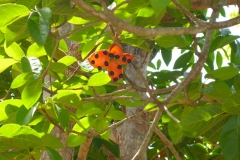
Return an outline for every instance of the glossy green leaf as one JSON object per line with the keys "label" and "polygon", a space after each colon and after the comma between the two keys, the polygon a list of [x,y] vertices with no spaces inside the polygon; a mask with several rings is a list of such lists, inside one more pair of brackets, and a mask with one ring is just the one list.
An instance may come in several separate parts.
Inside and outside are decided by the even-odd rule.
{"label": "glossy green leaf", "polygon": [[51,36],[48,36],[46,42],[44,46],[46,52],[49,57],[51,57],[53,53],[54,49],[54,48],[56,44],[57,43],[55,38]]}
{"label": "glossy green leaf", "polygon": [[69,124],[69,115],[67,111],[64,107],[57,103],[54,103],[54,110],[58,119],[58,120],[65,131],[66,129],[67,131]]}
{"label": "glossy green leaf", "polygon": [[40,9],[39,10],[39,11],[43,19],[44,21],[45,19],[45,21],[50,19],[52,15],[51,9],[47,7],[45,7]]}
{"label": "glossy green leaf", "polygon": [[21,106],[18,110],[16,114],[16,123],[20,125],[26,125],[31,121],[38,106],[39,105],[36,105],[29,110],[24,107],[26,106]]}
{"label": "glossy green leaf", "polygon": [[65,106],[77,108],[81,107],[82,103],[81,98],[74,92],[70,90],[64,90],[66,91],[62,91],[58,93],[54,96],[53,95],[53,100],[60,104],[60,105]]}
{"label": "glossy green leaf", "polygon": [[234,84],[233,85],[236,91],[240,90],[240,76],[238,73],[238,75],[234,77]]}
{"label": "glossy green leaf", "polygon": [[23,104],[21,100],[17,99],[9,99],[11,100],[6,100],[2,102],[0,102],[0,112],[1,112],[0,116],[0,120],[1,122],[7,120],[5,119],[10,119],[14,120],[15,123],[15,115],[17,111]]}
{"label": "glossy green leaf", "polygon": [[37,5],[40,1],[41,0],[30,0],[32,1],[26,0],[17,0],[17,4],[23,5],[29,8],[29,9],[33,9],[35,5],[36,7]]}
{"label": "glossy green leaf", "polygon": [[172,59],[172,50],[170,49],[161,48],[161,54],[164,61],[167,66],[168,66],[170,62]]}
{"label": "glossy green leaf", "polygon": [[150,7],[145,7],[141,9],[140,9],[137,15],[137,17],[152,17],[154,14],[154,10]]}
{"label": "glossy green leaf", "polygon": [[35,80],[34,80],[27,84],[24,88],[22,92],[22,93],[21,97],[23,101],[25,106],[27,109],[31,107],[37,102],[40,97],[42,93],[42,80],[37,79]]}
{"label": "glossy green leaf", "polygon": [[49,156],[51,160],[63,160],[60,154],[55,150],[49,147],[46,147],[48,155]]}
{"label": "glossy green leaf", "polygon": [[157,36],[155,39],[156,42],[160,47],[167,48],[175,46],[178,42],[178,41],[175,37],[174,35],[168,35],[166,36]]}
{"label": "glossy green leaf", "polygon": [[[121,99],[114,100],[116,101],[116,102],[125,106],[130,107],[137,107],[144,104],[145,102],[141,100],[123,99],[125,98]],[[125,92],[122,92],[118,94],[114,95],[117,96],[129,96],[139,98],[141,97],[136,93],[128,91]]]}
{"label": "glossy green leaf", "polygon": [[95,114],[101,113],[104,112],[100,109],[95,107],[93,109],[92,107],[88,109],[83,111],[84,110],[77,110],[76,115],[79,117],[89,116]]}
{"label": "glossy green leaf", "polygon": [[66,65],[62,63],[56,62],[55,62],[51,64],[50,69],[55,72],[62,73],[66,72],[68,69]]}
{"label": "glossy green leaf", "polygon": [[204,105],[206,106],[201,106],[193,110],[185,117],[184,117],[180,123],[182,130],[186,131],[195,132],[196,135],[201,134],[207,131],[216,123],[218,119],[214,118],[223,113],[223,112],[221,109],[220,105]]}
{"label": "glossy green leaf", "polygon": [[209,130],[204,134],[204,138],[205,138],[209,141],[213,143],[219,142],[220,136],[221,131],[223,127],[229,119],[229,117],[231,117],[230,115],[226,114],[222,115],[218,118],[221,118],[222,119]]}
{"label": "glossy green leaf", "polygon": [[88,86],[101,86],[106,84],[110,82],[111,80],[112,79],[108,76],[109,75],[103,72],[98,72],[100,73],[97,73],[91,76],[88,81]]}
{"label": "glossy green leaf", "polygon": [[28,8],[22,5],[15,4],[9,3],[5,4],[0,5],[0,29],[3,25],[4,26],[8,24],[17,18],[19,18],[19,17],[28,15],[30,11],[29,10]]}
{"label": "glossy green leaf", "polygon": [[227,123],[226,123],[221,132],[220,139],[220,143],[221,149],[223,154],[226,159],[227,160],[240,159],[240,146],[239,148],[240,140],[240,117],[239,115],[235,115],[231,117]]}
{"label": "glossy green leaf", "polygon": [[75,147],[80,145],[85,142],[85,140],[88,138],[86,136],[82,136],[72,133],[70,133],[67,140],[67,145],[71,147]]}
{"label": "glossy green leaf", "polygon": [[50,7],[51,6],[59,0],[42,0],[42,6],[45,7]]}
{"label": "glossy green leaf", "polygon": [[210,47],[209,52],[212,52],[217,49],[220,48],[225,47],[223,46],[227,45],[235,40],[239,38],[239,36],[229,35],[227,36],[220,36],[213,40]]}
{"label": "glossy green leaf", "polygon": [[133,14],[137,12],[144,7],[148,6],[149,5],[149,1],[145,0],[131,0],[133,1],[129,2],[127,8],[126,6],[126,10],[130,13]]}
{"label": "glossy green leaf", "polygon": [[151,7],[153,8],[156,18],[163,10],[164,12],[164,10],[171,1],[171,0],[160,1],[158,0],[150,0]]}
{"label": "glossy green leaf", "polygon": [[51,134],[45,134],[45,135],[41,137],[41,140],[44,146],[50,147],[54,149],[60,148],[64,147],[63,146],[59,139]]}
{"label": "glossy green leaf", "polygon": [[236,76],[239,71],[237,68],[230,66],[226,67],[218,68],[218,69],[211,72],[204,77],[208,78],[211,78],[219,80],[226,80],[231,78],[235,76]]}
{"label": "glossy green leaf", "polygon": [[34,43],[28,48],[27,53],[27,57],[31,57],[31,56],[39,58],[40,57],[47,55],[45,50],[43,46],[38,46],[37,43]]}
{"label": "glossy green leaf", "polygon": [[121,120],[125,118],[126,118],[126,116],[122,111],[116,110],[111,110],[107,113],[106,117],[110,119],[117,120]]}
{"label": "glossy green leaf", "polygon": [[172,140],[174,143],[178,143],[179,141],[183,136],[182,130],[179,124],[174,121],[170,121],[168,124],[168,129],[169,135]]}
{"label": "glossy green leaf", "polygon": [[193,53],[192,52],[188,52],[186,53],[181,55],[176,61],[173,68],[175,69],[184,68],[182,67],[186,66],[187,62],[188,64],[190,60],[193,56]]}
{"label": "glossy green leaf", "polygon": [[9,25],[7,26],[5,34],[6,46],[7,47],[9,47],[12,43],[24,38],[28,36],[27,25],[27,16],[20,18]]}
{"label": "glossy green leaf", "polygon": [[225,98],[227,99],[223,102],[222,106],[222,110],[228,113],[235,114],[239,114],[240,112],[240,100],[239,95],[240,97],[240,91],[238,91],[236,92],[230,96],[228,97]]}
{"label": "glossy green leaf", "polygon": [[237,41],[230,43],[231,51],[231,62],[235,64],[240,64],[240,43]]}
{"label": "glossy green leaf", "polygon": [[50,29],[50,25],[48,20],[44,20],[38,13],[34,12],[32,12],[28,19],[27,26],[29,33],[33,39],[33,41],[34,39],[39,46],[44,45],[48,36]]}
{"label": "glossy green leaf", "polygon": [[182,75],[182,72],[180,71],[174,71],[162,70],[159,72],[153,72],[151,76],[152,77],[151,81],[152,79],[153,83],[158,84],[168,81],[173,81],[175,80]]}
{"label": "glossy green leaf", "polygon": [[83,48],[82,49],[81,57],[84,59],[85,57],[89,55],[90,51],[93,51],[91,50],[95,47],[96,41],[94,40],[92,40],[84,44]]}
{"label": "glossy green leaf", "polygon": [[[102,119],[98,122],[97,131],[101,131],[105,129],[109,126],[109,120],[108,120],[105,118]],[[103,139],[108,140],[109,140],[110,134],[110,130],[108,130],[106,131],[100,135]]]}
{"label": "glossy green leaf", "polygon": [[21,58],[21,63],[23,72],[25,73],[32,72],[31,64],[30,63],[27,57],[26,58],[25,56]]}
{"label": "glossy green leaf", "polygon": [[76,12],[75,11],[71,6],[70,8],[70,4],[68,5],[56,5],[56,7],[52,8],[52,14],[63,15],[72,15]]}
{"label": "glossy green leaf", "polygon": [[8,47],[6,47],[6,43],[5,42],[4,48],[7,55],[12,58],[16,60],[21,60],[21,58],[25,55],[21,48],[20,47],[15,41],[14,43],[13,43]]}
{"label": "glossy green leaf", "polygon": [[5,59],[0,59],[0,65],[1,63],[0,68],[0,74],[2,72],[9,67],[18,62],[18,61],[15,60],[11,58],[3,58]]}
{"label": "glossy green leaf", "polygon": [[220,68],[221,68],[223,61],[223,60],[222,56],[220,52],[217,52],[216,59],[216,63],[219,69]]}
{"label": "glossy green leaf", "polygon": [[212,82],[210,83],[203,88],[205,89],[202,89],[203,94],[207,97],[211,99],[217,100],[217,101],[221,103],[224,100],[232,93],[231,90],[227,84],[223,82]]}
{"label": "glossy green leaf", "polygon": [[66,65],[67,66],[69,66],[78,61],[77,60],[75,57],[71,56],[65,56],[59,60],[58,61],[58,62]]}

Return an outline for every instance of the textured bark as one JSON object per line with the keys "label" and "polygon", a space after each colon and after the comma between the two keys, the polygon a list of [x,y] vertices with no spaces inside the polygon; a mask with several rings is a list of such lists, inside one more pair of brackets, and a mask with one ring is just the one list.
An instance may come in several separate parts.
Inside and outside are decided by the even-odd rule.
{"label": "textured bark", "polygon": [[[122,125],[118,127],[115,131],[114,135],[115,135],[114,139],[116,140],[119,145],[120,150],[120,154],[121,160],[129,160],[134,156],[142,142],[148,130],[149,126],[149,119],[148,115],[143,115],[135,118],[126,122]],[[146,79],[146,70],[150,57],[145,51],[129,46],[127,48],[126,46],[126,51],[135,55],[136,57],[134,61],[135,65],[142,68],[139,68],[142,73]],[[126,69],[126,70],[125,74],[137,85],[144,87],[143,83],[141,79],[134,68],[130,65],[128,65]],[[128,116],[134,114],[143,110],[143,106],[138,106],[140,107],[131,108],[126,107],[126,115]],[[141,92],[143,93],[139,93],[142,97],[146,97],[146,92]],[[146,155],[142,160],[147,159]],[[142,66],[142,62],[145,60],[144,64]]]}

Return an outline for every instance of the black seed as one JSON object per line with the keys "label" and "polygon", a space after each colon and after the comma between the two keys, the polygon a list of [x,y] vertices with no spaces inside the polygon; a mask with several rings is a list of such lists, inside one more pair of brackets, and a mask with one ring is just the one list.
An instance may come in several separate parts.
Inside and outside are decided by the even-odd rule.
{"label": "black seed", "polygon": [[97,58],[99,57],[98,54],[95,54],[94,57]]}
{"label": "black seed", "polygon": [[120,73],[119,78],[123,78],[123,74],[121,74]]}
{"label": "black seed", "polygon": [[114,57],[114,54],[113,53],[109,53],[109,57]]}
{"label": "black seed", "polygon": [[93,60],[92,59],[91,64],[95,64],[95,61]]}
{"label": "black seed", "polygon": [[122,58],[122,62],[123,60],[124,62],[127,60],[126,56],[123,56]]}
{"label": "black seed", "polygon": [[121,57],[119,55],[115,55],[115,58],[118,59]]}
{"label": "black seed", "polygon": [[110,64],[106,61],[104,62],[105,66],[108,66]]}
{"label": "black seed", "polygon": [[117,81],[118,79],[119,78],[114,78],[113,81]]}
{"label": "black seed", "polygon": [[96,67],[99,69],[97,70],[102,70],[102,67],[100,66]]}
{"label": "black seed", "polygon": [[115,72],[111,71],[110,70],[109,75],[114,75],[114,73]]}
{"label": "black seed", "polygon": [[103,54],[106,55],[109,53],[105,50],[103,50]]}
{"label": "black seed", "polygon": [[122,69],[122,66],[120,65],[117,66],[118,69]]}
{"label": "black seed", "polygon": [[130,63],[133,61],[130,59],[128,59],[127,62]]}

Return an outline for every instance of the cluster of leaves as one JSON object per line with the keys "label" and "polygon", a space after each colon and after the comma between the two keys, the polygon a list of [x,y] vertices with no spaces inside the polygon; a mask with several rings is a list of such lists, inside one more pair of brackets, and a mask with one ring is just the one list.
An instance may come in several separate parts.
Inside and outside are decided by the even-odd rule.
{"label": "cluster of leaves", "polygon": [[[110,30],[105,30],[108,24],[87,13],[82,9],[71,5],[69,0],[0,0],[0,94],[2,98],[0,105],[0,159],[29,159],[33,157],[38,160],[41,155],[39,150],[46,150],[52,159],[62,159],[55,149],[63,147],[59,140],[50,134],[54,126],[60,128],[69,134],[67,145],[71,147],[78,147],[86,140],[86,136],[91,128],[98,133],[94,139],[89,152],[89,159],[106,159],[106,155],[99,149],[104,145],[114,156],[119,157],[119,152],[116,144],[109,141],[110,131],[105,129],[115,121],[124,119],[125,115],[120,109],[120,105],[135,107],[146,103],[137,94],[129,91],[119,92],[116,84],[109,82],[110,78],[103,72],[92,75],[84,69],[88,68],[82,63],[80,69],[72,67],[78,62],[75,57],[66,55],[68,48],[64,38],[82,43],[79,48],[81,59],[85,59],[97,44],[97,49],[108,48],[113,39]],[[228,159],[238,159],[239,114],[240,76],[239,72],[240,58],[239,54],[240,46],[237,40],[240,36],[233,36],[226,30],[214,32],[207,62],[204,67],[207,73],[206,77],[214,80],[206,85],[202,81],[202,75],[196,80],[187,86],[185,90],[177,95],[175,99],[169,103],[170,111],[181,123],[177,123],[166,114],[164,114],[160,123],[162,130],[176,145],[177,151],[189,159],[208,159],[221,158],[223,154]],[[145,37],[122,31],[119,37],[120,41],[150,52],[152,48],[148,47],[154,42],[154,50],[161,51],[162,57],[167,66],[173,60],[172,55],[173,46],[181,49],[182,53],[175,63],[173,71],[165,70],[153,72],[149,72],[148,76],[155,88],[159,89],[168,87],[173,83],[177,83],[181,81],[185,74],[196,62],[194,38],[189,35],[184,35]],[[190,22],[185,17],[183,13],[169,0],[164,1],[154,0],[133,0],[126,4],[121,0],[115,0],[114,2],[110,1],[111,6],[117,6],[113,12],[119,19],[127,20],[133,25],[149,28],[189,26]],[[148,158],[154,157],[165,146],[158,138],[154,138],[148,151]],[[67,22],[77,26],[66,35],[60,36],[57,29]],[[206,21],[206,11],[195,11],[195,16]],[[101,6],[93,1],[86,1],[98,11],[102,10]],[[178,0],[185,8],[190,9],[190,0]],[[201,48],[204,41],[205,35],[197,38],[197,45]],[[161,20],[167,12],[174,20],[165,22]],[[157,70],[161,67],[160,61],[155,65],[150,62],[149,66]],[[231,60],[229,65],[222,68],[223,62],[226,57]],[[147,111],[155,105],[151,103],[146,106]],[[223,47],[227,45],[231,48],[230,53]],[[74,128],[69,128],[70,122],[75,122]],[[129,97],[122,101],[121,96]],[[42,94],[44,89],[49,95]],[[100,98],[109,98],[106,102]],[[193,107],[193,102],[199,102]],[[113,101],[110,96],[117,98]],[[117,83],[125,84],[121,80]]]}

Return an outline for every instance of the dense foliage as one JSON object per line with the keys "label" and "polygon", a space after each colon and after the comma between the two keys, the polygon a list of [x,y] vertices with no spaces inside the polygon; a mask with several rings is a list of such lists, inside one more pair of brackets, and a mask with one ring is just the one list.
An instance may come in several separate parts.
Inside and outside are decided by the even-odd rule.
{"label": "dense foliage", "polygon": [[[207,58],[201,73],[198,74],[188,82],[183,83],[196,63],[201,57],[203,50],[206,34],[183,34],[167,31],[162,35],[146,35],[144,30],[138,34],[124,28],[116,28],[115,21],[111,23],[103,20],[108,18],[97,17],[96,13],[104,14],[107,6],[113,11],[116,19],[134,26],[138,26],[142,29],[158,28],[183,27],[187,28],[194,27],[196,23],[187,16],[170,0],[136,0],[126,1],[122,0],[106,1],[106,3],[89,0],[79,2],[86,4],[95,11],[91,12],[85,7],[81,8],[78,3],[74,4],[67,0],[0,0],[0,122],[0,160],[15,159],[19,160],[28,159],[40,159],[42,150],[46,150],[52,159],[61,159],[61,155],[55,150],[64,146],[59,140],[51,134],[53,127],[57,127],[68,134],[67,145],[76,149],[90,136],[94,137],[88,153],[88,159],[107,159],[107,153],[102,149],[103,145],[115,157],[120,158],[118,145],[109,139],[110,131],[108,127],[116,122],[124,123],[128,119],[122,110],[122,106],[133,107],[145,106],[145,112],[155,112],[172,92],[182,81],[182,87],[169,102],[163,103],[166,107],[158,124],[159,129],[173,145],[181,159],[199,159],[203,160],[224,159],[240,159],[239,137],[240,103],[240,44],[238,40],[239,35],[232,35],[229,29],[215,29],[212,35]],[[99,71],[91,67],[86,60],[91,52],[107,48],[116,40],[121,43],[137,47],[151,54],[154,63],[150,62],[146,81],[151,88],[141,88],[150,93],[148,100],[144,99],[134,89],[134,79],[130,84],[126,84],[126,77],[117,82],[112,82],[105,71]],[[156,134],[152,135],[147,152],[148,159],[153,159],[159,156],[175,159],[172,150],[167,148],[165,143]],[[208,22],[210,18],[207,9],[190,11],[191,7],[191,0],[179,0],[180,5],[184,7],[200,21]],[[69,41],[80,42],[77,55],[68,55],[69,49]],[[59,29],[67,22],[76,26],[65,35],[59,34]],[[161,64],[165,63],[167,67],[170,63],[174,63],[173,69],[161,70]],[[176,57],[174,46],[181,50],[180,56]],[[223,7],[220,11],[219,16],[227,17]],[[151,96],[156,96],[158,103]]]}

